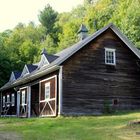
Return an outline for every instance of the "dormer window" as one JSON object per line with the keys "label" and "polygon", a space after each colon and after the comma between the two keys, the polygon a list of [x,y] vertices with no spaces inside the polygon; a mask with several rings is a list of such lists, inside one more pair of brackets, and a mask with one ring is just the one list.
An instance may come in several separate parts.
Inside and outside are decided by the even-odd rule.
{"label": "dormer window", "polygon": [[21,72],[19,72],[15,71],[17,72],[12,72],[10,77],[9,82],[12,82],[19,78],[21,76]]}
{"label": "dormer window", "polygon": [[27,65],[25,65],[23,70],[21,76],[22,77],[28,74],[29,74],[29,69],[28,71]]}
{"label": "dormer window", "polygon": [[41,59],[38,65],[38,68],[40,68],[46,65],[48,65],[56,59],[58,58],[58,56],[52,55],[47,53],[46,49],[44,48],[41,53]]}
{"label": "dormer window", "polygon": [[116,58],[115,49],[107,48],[105,48],[105,64],[112,65],[116,65]]}
{"label": "dormer window", "polygon": [[41,67],[47,64],[49,64],[49,63],[44,53],[41,57],[41,60],[39,64],[39,67]]}

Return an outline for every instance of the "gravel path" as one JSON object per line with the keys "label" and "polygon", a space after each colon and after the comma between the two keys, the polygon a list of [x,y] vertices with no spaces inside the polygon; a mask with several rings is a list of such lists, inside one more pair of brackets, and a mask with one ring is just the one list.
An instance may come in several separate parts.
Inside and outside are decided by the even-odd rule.
{"label": "gravel path", "polygon": [[22,140],[22,137],[19,135],[13,132],[0,132],[0,140]]}

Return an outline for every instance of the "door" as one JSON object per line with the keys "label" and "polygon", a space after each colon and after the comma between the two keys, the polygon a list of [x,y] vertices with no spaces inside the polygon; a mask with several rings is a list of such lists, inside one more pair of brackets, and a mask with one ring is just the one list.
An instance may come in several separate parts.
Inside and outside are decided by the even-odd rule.
{"label": "door", "polygon": [[55,76],[51,77],[41,81],[40,84],[40,106],[39,104],[40,108],[39,106],[40,110],[40,116],[56,116],[57,114],[57,78],[58,77]]}
{"label": "door", "polygon": [[19,112],[19,117],[27,117],[28,113],[27,115],[28,112],[27,103],[27,87],[25,88],[20,89],[20,99]]}

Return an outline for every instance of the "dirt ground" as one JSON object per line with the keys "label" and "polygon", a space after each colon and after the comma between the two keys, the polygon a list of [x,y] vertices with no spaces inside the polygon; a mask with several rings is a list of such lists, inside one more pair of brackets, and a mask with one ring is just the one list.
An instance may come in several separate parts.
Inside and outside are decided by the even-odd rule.
{"label": "dirt ground", "polygon": [[0,140],[22,140],[22,137],[17,134],[13,132],[0,132]]}

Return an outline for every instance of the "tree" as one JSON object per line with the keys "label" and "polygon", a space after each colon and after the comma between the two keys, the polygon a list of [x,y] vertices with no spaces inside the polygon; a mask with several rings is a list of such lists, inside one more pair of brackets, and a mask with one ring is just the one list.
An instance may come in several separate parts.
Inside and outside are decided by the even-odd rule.
{"label": "tree", "polygon": [[49,5],[45,6],[45,8],[41,11],[40,12],[39,17],[38,15],[40,23],[46,28],[46,34],[51,34],[54,30],[54,26],[57,19],[58,13],[52,9],[53,8]]}

